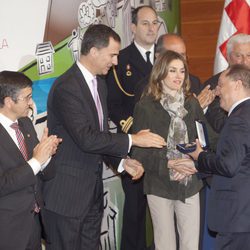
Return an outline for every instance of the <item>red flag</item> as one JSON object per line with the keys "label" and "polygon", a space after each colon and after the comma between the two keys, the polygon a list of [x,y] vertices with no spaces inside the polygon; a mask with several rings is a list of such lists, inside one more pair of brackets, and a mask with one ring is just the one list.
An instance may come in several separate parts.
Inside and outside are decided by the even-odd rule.
{"label": "red flag", "polygon": [[218,40],[217,44],[215,60],[214,67],[214,74],[218,73],[227,68],[228,64],[226,58],[226,45],[229,38],[233,35],[240,33],[250,34],[250,0],[226,0],[223,11],[221,23]]}

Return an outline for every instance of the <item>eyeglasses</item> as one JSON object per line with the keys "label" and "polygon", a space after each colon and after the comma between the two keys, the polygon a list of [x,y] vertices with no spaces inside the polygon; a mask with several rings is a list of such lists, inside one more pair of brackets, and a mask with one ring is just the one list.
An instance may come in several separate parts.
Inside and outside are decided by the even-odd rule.
{"label": "eyeglasses", "polygon": [[32,98],[32,94],[28,94],[30,95],[23,97],[19,97],[15,100],[20,101],[24,101],[29,102]]}

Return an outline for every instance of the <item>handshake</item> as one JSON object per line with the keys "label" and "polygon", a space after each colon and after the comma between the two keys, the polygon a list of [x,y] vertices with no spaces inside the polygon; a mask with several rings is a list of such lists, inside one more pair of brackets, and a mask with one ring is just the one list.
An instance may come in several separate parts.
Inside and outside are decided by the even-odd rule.
{"label": "handshake", "polygon": [[194,160],[197,160],[201,152],[204,151],[200,144],[199,140],[197,138],[196,141],[196,147],[195,151],[187,153],[190,157],[179,159],[173,159],[168,161],[168,168],[171,170],[172,174],[172,180],[181,181],[187,177],[188,177],[198,172],[197,171],[197,170],[194,163]]}

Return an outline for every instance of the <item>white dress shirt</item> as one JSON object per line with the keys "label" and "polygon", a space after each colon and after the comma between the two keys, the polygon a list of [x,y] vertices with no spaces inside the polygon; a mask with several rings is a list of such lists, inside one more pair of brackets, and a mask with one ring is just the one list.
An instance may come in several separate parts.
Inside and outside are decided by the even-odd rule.
{"label": "white dress shirt", "polygon": [[153,66],[154,60],[154,55],[155,49],[155,45],[153,44],[151,48],[147,50],[141,46],[135,41],[134,42],[134,43],[136,47],[144,59],[146,61],[147,61],[146,52],[148,51],[152,52],[150,54],[150,61]]}
{"label": "white dress shirt", "polygon": [[[15,130],[10,127],[14,122],[0,112],[0,122],[12,139],[18,148],[19,148],[18,140],[17,139]],[[31,158],[27,163],[29,164],[33,171],[35,175],[44,168],[48,163],[48,161],[44,164],[41,166],[41,165],[35,158]],[[16,122],[18,123],[17,121],[13,121]]]}

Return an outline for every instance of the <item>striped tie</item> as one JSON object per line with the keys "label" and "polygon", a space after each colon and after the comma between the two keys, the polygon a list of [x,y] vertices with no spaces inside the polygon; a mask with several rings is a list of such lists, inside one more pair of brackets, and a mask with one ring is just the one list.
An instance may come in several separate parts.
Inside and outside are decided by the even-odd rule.
{"label": "striped tie", "polygon": [[27,149],[24,138],[19,128],[18,123],[14,122],[16,123],[13,123],[10,127],[15,130],[16,135],[19,147],[20,152],[22,153],[23,157],[27,162],[28,158],[28,154]]}

